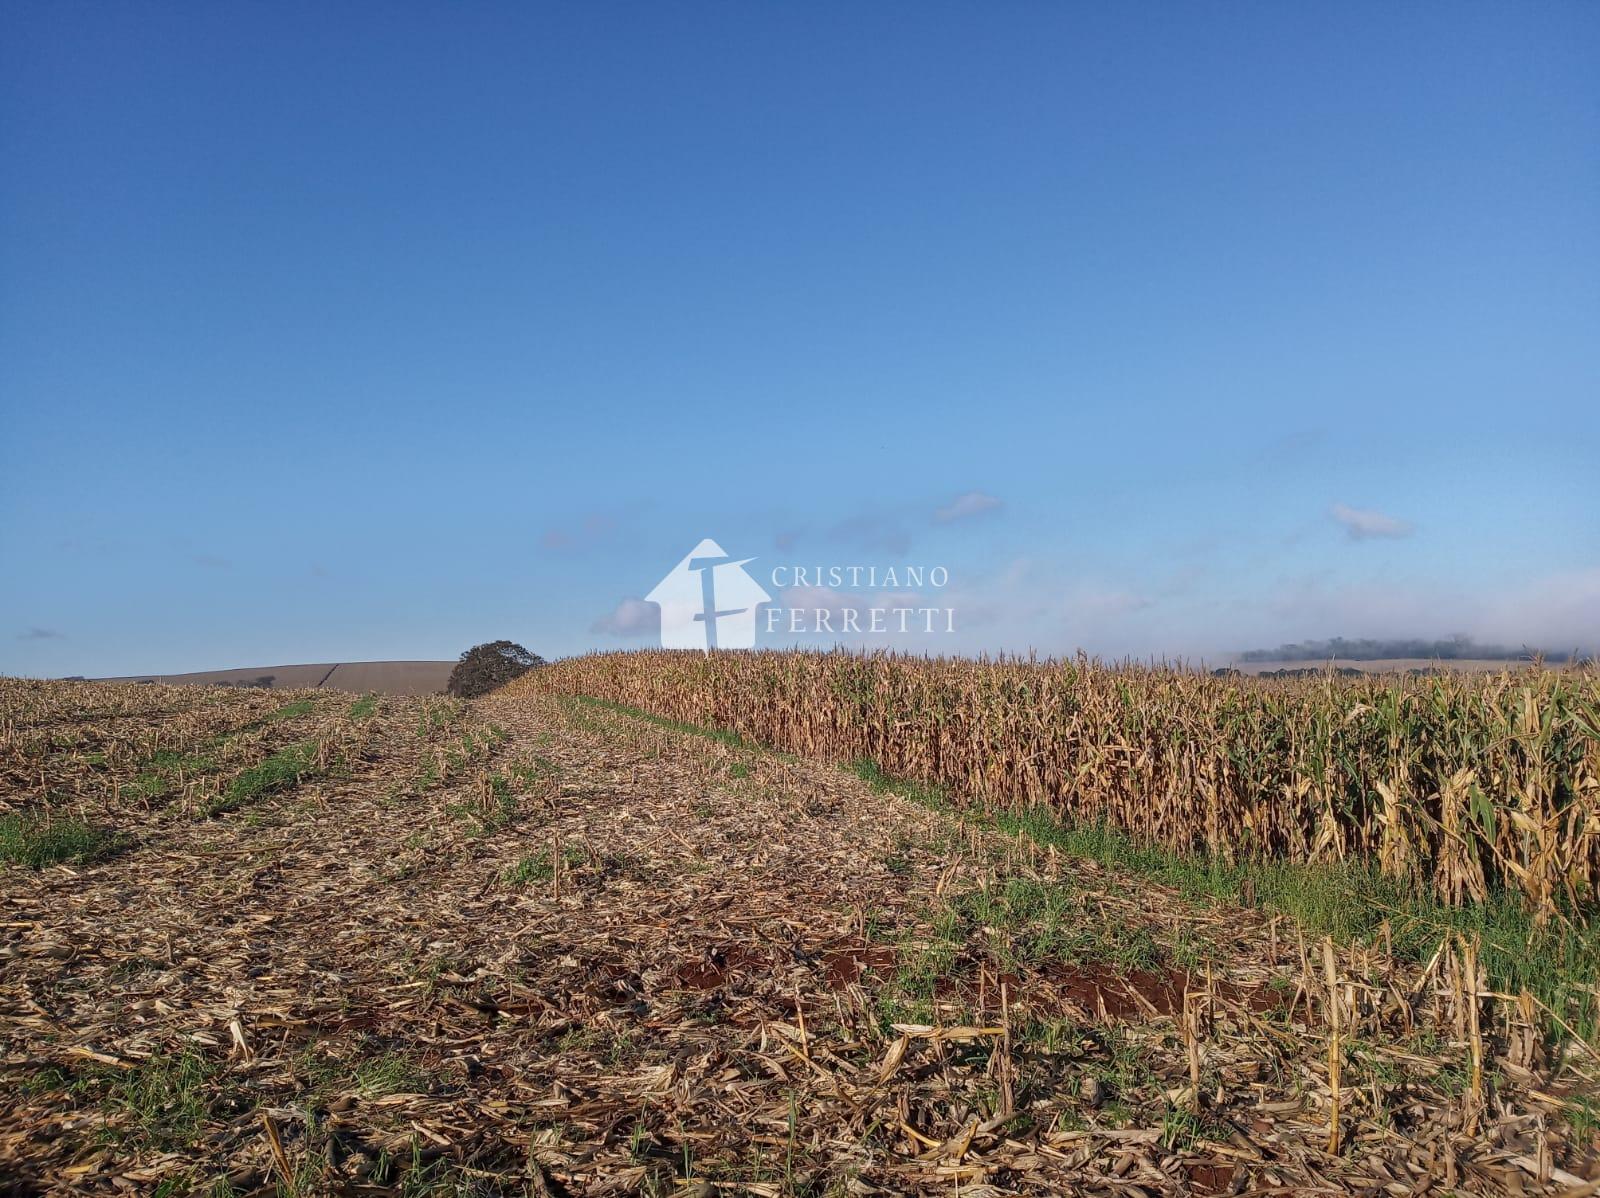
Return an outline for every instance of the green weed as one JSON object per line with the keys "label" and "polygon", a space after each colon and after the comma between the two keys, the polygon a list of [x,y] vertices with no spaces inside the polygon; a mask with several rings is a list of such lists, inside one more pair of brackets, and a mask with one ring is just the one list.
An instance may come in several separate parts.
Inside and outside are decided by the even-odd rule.
{"label": "green weed", "polygon": [[68,861],[81,864],[106,858],[123,847],[124,840],[114,832],[78,820],[12,814],[0,816],[0,861],[8,861],[33,869]]}
{"label": "green weed", "polygon": [[433,1083],[429,1073],[411,1060],[397,1053],[386,1053],[356,1065],[354,1076],[356,1088],[365,1098],[376,1098],[398,1093],[427,1093]]}
{"label": "green weed", "polygon": [[[537,882],[550,882],[554,876],[552,851],[544,848],[536,854],[522,858],[518,863],[504,871],[501,878],[507,885],[525,885]],[[586,854],[576,846],[567,845],[562,848],[561,858],[564,871],[577,868],[587,860]]]}
{"label": "green weed", "polygon": [[213,815],[225,813],[266,794],[293,786],[314,770],[320,744],[317,740],[305,740],[280,750],[235,777],[220,796],[207,805],[206,814]]}
{"label": "green weed", "polygon": [[198,1054],[187,1052],[177,1056],[156,1056],[144,1061],[131,1070],[110,1075],[103,1103],[127,1116],[139,1134],[155,1147],[170,1150],[194,1146],[201,1138],[211,1103],[224,1096],[213,1083],[217,1069]]}
{"label": "green weed", "polygon": [[737,748],[754,749],[758,747],[748,743],[738,734],[729,730],[705,727],[664,718],[621,704],[585,695],[573,695],[572,699],[583,705],[633,717],[666,729],[705,738]]}

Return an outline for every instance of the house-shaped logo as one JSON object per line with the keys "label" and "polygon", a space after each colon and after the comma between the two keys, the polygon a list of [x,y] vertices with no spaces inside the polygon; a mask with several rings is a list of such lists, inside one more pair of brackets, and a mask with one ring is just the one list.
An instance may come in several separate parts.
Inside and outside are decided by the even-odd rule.
{"label": "house-shaped logo", "polygon": [[773,599],[743,568],[751,559],[733,559],[714,540],[704,538],[645,598],[659,606],[661,643],[667,649],[754,648],[757,607]]}

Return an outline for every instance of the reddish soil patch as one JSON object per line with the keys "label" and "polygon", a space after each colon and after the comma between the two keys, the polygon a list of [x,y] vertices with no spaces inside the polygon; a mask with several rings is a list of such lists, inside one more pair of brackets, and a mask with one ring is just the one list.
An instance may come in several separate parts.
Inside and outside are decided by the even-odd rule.
{"label": "reddish soil patch", "polygon": [[896,957],[893,948],[885,945],[855,945],[834,950],[822,955],[821,966],[824,978],[830,989],[840,990],[868,975],[879,977],[885,976],[894,968]]}
{"label": "reddish soil patch", "polygon": [[691,990],[712,990],[726,985],[730,976],[740,972],[764,970],[770,966],[770,960],[764,955],[737,945],[715,948],[698,960],[686,962],[677,968],[675,975],[680,987]]}
{"label": "reddish soil patch", "polygon": [[1187,1166],[1190,1183],[1194,1193],[1201,1194],[1220,1194],[1232,1192],[1236,1173],[1236,1165],[1222,1163],[1200,1163]]}
{"label": "reddish soil patch", "polygon": [[1103,1012],[1112,1019],[1127,1019],[1147,1014],[1147,1008],[1139,1002],[1140,997],[1160,1015],[1169,1015],[1182,1010],[1184,977],[1180,974],[1160,974],[1139,969],[1122,975],[1106,968],[1090,966],[1064,969],[1049,979],[1062,987],[1067,998],[1094,1016]]}
{"label": "reddish soil patch", "polygon": [[[1157,1015],[1168,1016],[1182,1013],[1185,991],[1198,996],[1204,992],[1206,982],[1202,976],[1178,970],[1158,972],[1141,970],[1119,973],[1106,967],[1078,966],[1049,971],[1045,977],[1063,987],[1069,999],[1093,1014],[1099,1014],[1103,1006],[1106,1015],[1115,1019],[1128,1019],[1147,1015],[1152,1008]],[[1263,987],[1242,987],[1231,982],[1213,981],[1212,992],[1223,1002],[1261,1013],[1277,1010],[1284,1004],[1281,996]]]}
{"label": "reddish soil patch", "polygon": [[[1093,1018],[1105,1017],[1114,1020],[1140,1020],[1155,1016],[1181,1015],[1185,991],[1199,996],[1205,989],[1204,977],[1179,970],[1121,972],[1107,966],[1050,964],[1038,971],[1021,975],[1011,972],[990,974],[986,1009],[998,1015],[998,1000],[1002,984],[1014,999],[1023,999],[1034,1005],[1070,1004]],[[1286,1005],[1284,997],[1263,987],[1242,987],[1231,982],[1213,981],[1212,991],[1220,1001],[1259,1013],[1279,1011]],[[970,994],[975,984],[969,975],[948,979],[942,992]]]}

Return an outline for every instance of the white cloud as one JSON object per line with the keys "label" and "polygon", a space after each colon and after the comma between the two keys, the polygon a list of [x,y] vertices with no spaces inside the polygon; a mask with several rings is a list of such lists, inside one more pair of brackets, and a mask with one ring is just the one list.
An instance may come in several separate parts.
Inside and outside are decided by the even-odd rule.
{"label": "white cloud", "polygon": [[592,624],[589,631],[622,637],[637,637],[650,635],[659,631],[659,610],[656,604],[637,598],[630,597],[622,600],[615,609]]}
{"label": "white cloud", "polygon": [[1361,509],[1335,503],[1330,510],[1330,516],[1345,527],[1351,539],[1396,538],[1408,536],[1414,530],[1410,524],[1374,509]]}
{"label": "white cloud", "polygon": [[1003,507],[1003,502],[996,497],[980,491],[969,491],[957,497],[950,503],[937,509],[933,518],[939,523],[949,523],[995,511]]}

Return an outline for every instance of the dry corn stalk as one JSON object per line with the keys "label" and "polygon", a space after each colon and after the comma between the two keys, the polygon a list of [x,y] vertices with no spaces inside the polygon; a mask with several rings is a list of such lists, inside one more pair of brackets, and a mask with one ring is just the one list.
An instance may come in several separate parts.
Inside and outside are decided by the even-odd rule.
{"label": "dry corn stalk", "polygon": [[1256,680],[1129,665],[1109,667],[1088,660],[946,659],[839,652],[692,653],[648,651],[574,658],[530,673],[510,686],[593,696],[687,723],[733,730],[755,743],[844,764],[868,759],[886,775],[941,787],[956,800],[1011,812],[1044,807],[1075,822],[1107,824],[1143,842],[1237,857],[1307,860],[1365,857],[1394,875],[1430,881],[1441,900],[1456,904],[1478,901],[1498,886],[1520,891],[1541,922],[1595,896],[1600,877],[1600,675],[1592,667],[1479,675],[1379,676]]}
{"label": "dry corn stalk", "polygon": [[1328,1065],[1330,1092],[1329,1132],[1327,1150],[1330,1155],[1338,1155],[1341,1147],[1341,1071],[1343,1047],[1341,1033],[1341,1006],[1337,962],[1332,942],[1330,938],[1323,941],[1323,958],[1328,1000],[1327,1005],[1328,1017],[1331,1025],[1328,1055]]}

